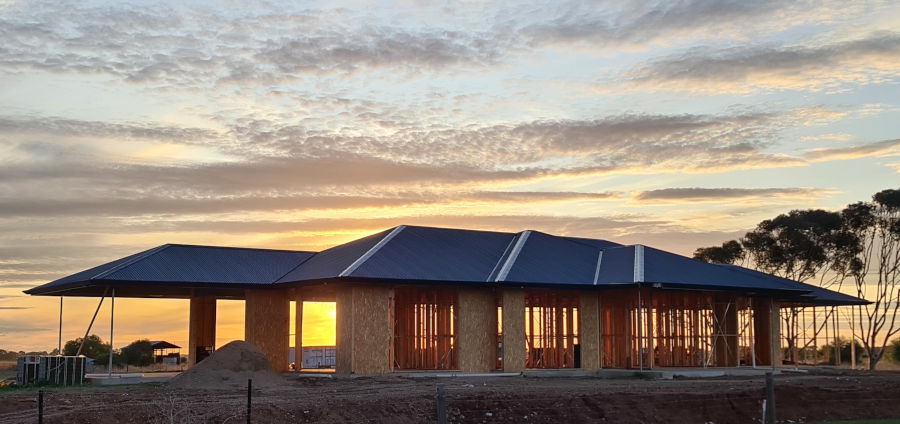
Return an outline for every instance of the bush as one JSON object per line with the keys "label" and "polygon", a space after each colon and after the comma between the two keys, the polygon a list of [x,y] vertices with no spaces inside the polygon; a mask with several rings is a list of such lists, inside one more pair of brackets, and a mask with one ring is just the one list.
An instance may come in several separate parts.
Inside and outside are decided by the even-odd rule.
{"label": "bush", "polygon": [[885,348],[887,349],[886,354],[887,359],[892,362],[896,363],[900,363],[900,338],[896,338],[890,342],[890,344]]}
{"label": "bush", "polygon": [[[839,338],[838,341],[840,348],[840,358],[842,364],[849,364],[851,361],[851,345],[850,340]],[[819,349],[824,355],[827,351],[827,356],[830,360],[829,364],[836,365],[833,354],[834,348],[834,342],[832,342]],[[856,364],[859,365],[862,361],[865,350],[858,342],[855,342],[856,358]]]}

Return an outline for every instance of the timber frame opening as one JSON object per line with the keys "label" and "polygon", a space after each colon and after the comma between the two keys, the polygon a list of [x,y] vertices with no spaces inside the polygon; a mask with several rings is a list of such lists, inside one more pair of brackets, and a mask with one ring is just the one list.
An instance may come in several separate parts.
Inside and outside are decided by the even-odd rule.
{"label": "timber frame opening", "polygon": [[458,369],[455,345],[456,315],[458,308],[457,289],[440,288],[398,287],[394,289],[394,368],[399,369],[448,370]]}

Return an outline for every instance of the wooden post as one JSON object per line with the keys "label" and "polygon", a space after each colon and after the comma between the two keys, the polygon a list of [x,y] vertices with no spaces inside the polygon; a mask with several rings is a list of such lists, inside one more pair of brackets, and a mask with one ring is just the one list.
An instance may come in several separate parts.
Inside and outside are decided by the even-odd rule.
{"label": "wooden post", "polygon": [[302,338],[303,330],[302,332],[303,320],[303,297],[299,294],[295,296],[295,330],[294,337],[295,351],[295,356],[294,360],[295,364],[295,369],[299,371],[302,367],[302,353],[303,349]]}
{"label": "wooden post", "polygon": [[196,296],[190,298],[189,339],[189,366],[194,365],[198,362],[198,352],[202,349],[209,347],[211,349],[215,347],[216,324],[216,298],[212,296]]}
{"label": "wooden post", "polygon": [[772,365],[773,352],[772,345],[773,341],[771,332],[772,328],[771,315],[772,299],[762,298],[755,298],[753,304],[753,315],[754,345],[757,365]]}

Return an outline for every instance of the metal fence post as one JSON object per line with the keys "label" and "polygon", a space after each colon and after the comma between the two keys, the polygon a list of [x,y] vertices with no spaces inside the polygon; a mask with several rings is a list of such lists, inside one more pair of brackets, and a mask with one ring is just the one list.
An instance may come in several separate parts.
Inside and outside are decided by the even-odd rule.
{"label": "metal fence post", "polygon": [[251,424],[251,412],[252,390],[252,379],[248,379],[247,392],[247,412],[246,414],[247,424]]}
{"label": "metal fence post", "polygon": [[446,397],[444,385],[437,385],[436,394],[437,420],[437,424],[447,424],[448,422],[447,412]]}
{"label": "metal fence post", "polygon": [[766,371],[766,399],[765,422],[767,424],[772,424],[776,423],[775,397],[773,373],[770,371]]}
{"label": "metal fence post", "polygon": [[43,402],[44,392],[43,390],[39,390],[38,395],[38,424],[43,424]]}

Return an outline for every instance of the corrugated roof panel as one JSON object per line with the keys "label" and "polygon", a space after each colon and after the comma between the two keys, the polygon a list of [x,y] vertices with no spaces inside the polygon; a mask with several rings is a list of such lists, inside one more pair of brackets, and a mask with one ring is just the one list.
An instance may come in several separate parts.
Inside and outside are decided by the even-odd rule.
{"label": "corrugated roof panel", "polygon": [[438,280],[453,282],[485,282],[501,258],[514,235],[507,233],[454,229],[409,226],[396,235],[356,269],[350,276],[356,277],[432,281]]}
{"label": "corrugated roof panel", "polygon": [[597,285],[625,284],[634,282],[634,268],[635,246],[623,246],[603,249],[603,254],[601,263],[597,277]]}
{"label": "corrugated roof panel", "polygon": [[163,245],[77,273],[29,290],[26,293],[50,292],[99,280],[125,282],[216,283],[268,284],[312,256],[313,252],[183,245]]}
{"label": "corrugated roof panel", "polygon": [[180,245],[171,246],[105,275],[103,279],[116,280],[169,282],[200,282],[223,283],[266,284],[271,283],[311,256],[311,252],[306,252]]}
{"label": "corrugated roof panel", "polygon": [[785,287],[800,290],[808,290],[809,292],[802,295],[797,302],[802,302],[819,303],[833,305],[862,305],[871,303],[862,299],[809,284],[803,283],[751,269],[729,264],[715,264],[718,266],[741,273],[756,276],[760,278],[773,279],[778,281]]}
{"label": "corrugated roof panel", "polygon": [[585,243],[576,242],[566,238],[558,237],[539,232],[532,231],[524,243],[503,282],[551,284],[576,284],[593,285],[597,261],[600,249]]}
{"label": "corrugated roof panel", "polygon": [[380,241],[394,229],[390,229],[385,231],[330,248],[315,254],[300,266],[292,270],[278,280],[277,283],[337,277],[353,263],[376,245]]}
{"label": "corrugated roof panel", "polygon": [[162,245],[100,265],[59,279],[53,281],[26,291],[26,293],[32,290],[37,289],[52,288],[89,280],[102,275],[132,261],[153,253],[158,250],[166,248],[170,245]]}
{"label": "corrugated roof panel", "polygon": [[649,247],[644,248],[644,273],[646,283],[652,283],[673,284],[696,287],[701,286],[740,288],[762,290],[793,290],[776,279],[762,277],[755,275],[737,272],[733,270]]}

